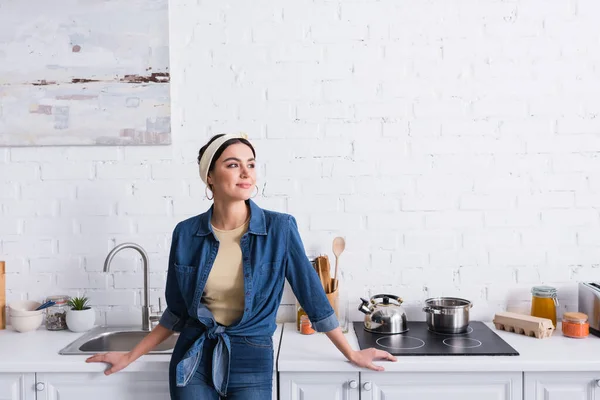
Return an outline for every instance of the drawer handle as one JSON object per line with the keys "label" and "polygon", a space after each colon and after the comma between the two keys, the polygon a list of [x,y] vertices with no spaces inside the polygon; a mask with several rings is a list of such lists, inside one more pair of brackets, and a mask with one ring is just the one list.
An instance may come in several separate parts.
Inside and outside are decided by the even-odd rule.
{"label": "drawer handle", "polygon": [[355,380],[351,380],[350,382],[349,380],[349,387],[352,389],[356,389],[358,386],[357,382]]}
{"label": "drawer handle", "polygon": [[45,384],[43,382],[40,382],[36,383],[36,390],[39,391],[44,391],[45,389]]}
{"label": "drawer handle", "polygon": [[363,385],[363,389],[366,391],[370,391],[372,389],[372,385],[371,382],[365,382]]}
{"label": "drawer handle", "polygon": [[600,387],[600,379],[597,379],[595,382],[598,387]]}

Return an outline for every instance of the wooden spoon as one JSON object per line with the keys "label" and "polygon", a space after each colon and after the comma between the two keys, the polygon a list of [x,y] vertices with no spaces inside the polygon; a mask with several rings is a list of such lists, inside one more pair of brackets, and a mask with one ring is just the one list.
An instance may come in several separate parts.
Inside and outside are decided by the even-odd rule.
{"label": "wooden spoon", "polygon": [[334,282],[334,286],[333,291],[337,290],[338,260],[339,257],[345,249],[345,242],[344,238],[340,237],[335,237],[333,243],[333,252],[335,256],[335,263]]}

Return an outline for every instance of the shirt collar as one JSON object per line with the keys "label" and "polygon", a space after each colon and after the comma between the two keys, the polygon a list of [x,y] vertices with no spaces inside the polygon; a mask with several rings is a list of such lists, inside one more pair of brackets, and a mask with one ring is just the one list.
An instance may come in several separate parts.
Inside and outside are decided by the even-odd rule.
{"label": "shirt collar", "polygon": [[[255,203],[250,199],[246,201],[250,208],[250,218],[248,232],[257,235],[266,235],[266,223],[264,211]],[[197,236],[205,236],[213,232],[211,221],[214,205],[213,205],[204,213],[199,216],[199,220],[198,229],[196,233]]]}

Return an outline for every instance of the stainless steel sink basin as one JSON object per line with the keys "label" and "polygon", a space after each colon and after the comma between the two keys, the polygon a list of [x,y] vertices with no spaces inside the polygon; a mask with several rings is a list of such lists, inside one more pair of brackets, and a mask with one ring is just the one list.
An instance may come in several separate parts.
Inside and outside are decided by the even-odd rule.
{"label": "stainless steel sink basin", "polygon": [[[101,326],[88,331],[76,340],[59,351],[59,354],[64,355],[95,354],[101,352],[111,352],[109,351],[124,352],[129,351],[139,343],[150,331],[143,331],[138,327],[127,327]],[[147,354],[171,354],[178,338],[178,334],[176,333]]]}

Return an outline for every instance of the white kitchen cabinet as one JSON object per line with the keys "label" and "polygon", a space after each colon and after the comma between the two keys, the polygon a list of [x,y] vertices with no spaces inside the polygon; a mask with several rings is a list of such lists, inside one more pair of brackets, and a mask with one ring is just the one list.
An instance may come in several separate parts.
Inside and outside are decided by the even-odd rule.
{"label": "white kitchen cabinet", "polygon": [[0,400],[36,400],[34,388],[35,378],[35,373],[0,373]]}
{"label": "white kitchen cabinet", "polygon": [[279,374],[280,395],[279,400],[359,400],[360,377],[358,372],[331,372],[323,373],[301,372],[284,373]]}
{"label": "white kitchen cabinet", "polygon": [[169,393],[168,376],[166,372],[127,372],[123,371],[106,377],[103,373],[36,373],[36,380],[37,400],[103,400],[107,399],[132,400],[142,399],[149,400],[162,400],[170,398]]}
{"label": "white kitchen cabinet", "polygon": [[384,400],[391,399],[414,400],[513,400],[522,400],[522,372],[463,373],[450,372],[438,373],[393,373],[361,372],[361,380],[360,384],[361,400]]}
{"label": "white kitchen cabinet", "polygon": [[600,400],[600,372],[525,372],[525,385],[524,390],[525,396],[525,400]]}

